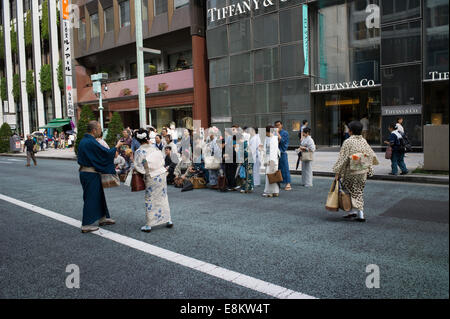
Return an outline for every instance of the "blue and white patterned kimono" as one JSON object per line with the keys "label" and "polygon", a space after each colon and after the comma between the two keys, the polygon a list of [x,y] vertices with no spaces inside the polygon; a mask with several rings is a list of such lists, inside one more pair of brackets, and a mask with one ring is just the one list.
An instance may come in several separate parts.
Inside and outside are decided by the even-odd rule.
{"label": "blue and white patterned kimono", "polygon": [[161,151],[149,144],[144,144],[135,152],[134,167],[140,173],[145,175],[145,182],[146,186],[145,197],[146,219],[146,225],[151,227],[166,224],[171,221],[171,217],[167,191],[167,172],[164,166],[164,159]]}

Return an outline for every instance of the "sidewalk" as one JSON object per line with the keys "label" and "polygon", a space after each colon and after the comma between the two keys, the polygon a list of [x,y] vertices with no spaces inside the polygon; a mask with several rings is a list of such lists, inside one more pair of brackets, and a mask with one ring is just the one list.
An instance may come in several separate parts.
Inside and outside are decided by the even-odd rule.
{"label": "sidewalk", "polygon": [[[449,185],[449,176],[441,175],[410,174],[406,176],[389,176],[391,161],[384,158],[384,153],[376,153],[380,165],[374,167],[375,173],[374,180],[382,180],[408,182],[420,183],[441,184]],[[330,177],[335,175],[332,172],[333,165],[336,161],[338,156],[337,152],[325,152],[318,151],[315,155],[313,166],[314,176],[321,176]],[[76,156],[74,152],[73,148],[61,150],[50,149],[36,153],[36,158],[47,159],[76,160]],[[410,172],[423,165],[424,156],[423,153],[409,153],[404,160]],[[298,171],[295,170],[297,155],[295,151],[288,151],[291,174],[297,175],[301,175],[301,163]],[[0,156],[26,157],[26,153],[10,153],[8,154],[0,154]]]}

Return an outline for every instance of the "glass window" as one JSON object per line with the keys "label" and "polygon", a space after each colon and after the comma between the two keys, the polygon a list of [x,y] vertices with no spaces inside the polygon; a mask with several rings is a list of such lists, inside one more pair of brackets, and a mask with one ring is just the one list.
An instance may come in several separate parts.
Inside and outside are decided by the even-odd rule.
{"label": "glass window", "polygon": [[80,22],[79,26],[80,26],[78,30],[78,39],[80,42],[85,40],[86,38],[86,24],[84,19],[83,18]]}
{"label": "glass window", "polygon": [[228,42],[227,27],[222,25],[221,27],[215,28],[207,31],[207,45],[208,57],[211,58],[227,55],[228,53]]}
{"label": "glass window", "polygon": [[420,64],[419,65],[411,66],[391,68],[386,68],[382,70],[382,106],[417,105],[422,104],[421,99],[421,89],[422,85],[421,68]]}
{"label": "glass window", "polygon": [[96,13],[91,15],[90,15],[91,33],[91,38],[99,37],[99,24],[98,13]]}
{"label": "glass window", "polygon": [[[220,25],[225,24],[226,20],[226,19],[217,20],[217,12],[212,9],[217,8],[222,8],[226,6],[227,4],[226,0],[208,0],[207,5],[207,27],[209,28]],[[210,13],[214,11],[213,14]]]}
{"label": "glass window", "polygon": [[222,86],[230,84],[229,83],[229,59],[230,58],[226,57],[221,59],[210,60],[210,87]]}
{"label": "glass window", "polygon": [[[254,3],[250,4],[252,5],[253,13],[254,16],[260,15],[271,12],[276,11],[278,8],[278,2],[280,1],[272,1],[270,2],[274,4],[272,5],[271,6],[269,2],[268,4],[267,2],[268,6],[264,6],[264,3],[260,3],[259,8],[257,11],[255,8],[255,7]],[[253,2],[252,0],[251,2]],[[261,0],[260,2],[262,2]]]}
{"label": "glass window", "polygon": [[294,5],[298,5],[299,4],[304,3],[307,1],[305,0],[281,0],[280,2],[279,0],[279,5],[280,9],[286,7]]}
{"label": "glass window", "polygon": [[236,84],[250,82],[252,81],[253,69],[252,56],[249,52],[245,54],[237,55],[230,57],[230,84]]}
{"label": "glass window", "polygon": [[189,0],[175,0],[174,5],[175,5],[175,9],[176,9],[189,5]]}
{"label": "glass window", "polygon": [[281,77],[300,76],[304,74],[305,68],[305,60],[303,50],[303,44],[295,44],[292,45],[281,47]]}
{"label": "glass window", "polygon": [[148,0],[142,0],[142,20],[144,21],[148,21]]}
{"label": "glass window", "polygon": [[192,65],[192,53],[191,49],[186,51],[179,52],[172,54],[169,55],[169,66],[170,70],[174,70],[177,71],[187,69]]}
{"label": "glass window", "polygon": [[283,112],[289,112],[310,111],[310,100],[309,79],[299,79],[295,80],[281,81],[281,103]]}
{"label": "glass window", "polygon": [[[249,18],[251,15],[251,11],[247,11],[247,9],[245,13],[235,15],[227,18],[228,22],[240,21],[244,19],[245,18]],[[243,5],[242,0],[228,0],[228,5],[236,5],[239,3],[242,7]],[[253,6],[253,4],[250,5]],[[219,7],[222,8],[222,7],[223,6]],[[218,6],[217,8],[219,8]],[[216,14],[217,16],[217,13]]]}
{"label": "glass window", "polygon": [[120,24],[121,28],[124,27],[129,26],[130,24],[130,5],[129,0],[125,0],[127,1],[120,2],[119,7],[120,15],[119,13],[120,19]]}
{"label": "glass window", "polygon": [[385,23],[404,20],[407,19],[417,18],[421,16],[420,9],[420,0],[381,0],[382,11],[381,22]]}
{"label": "glass window", "polygon": [[114,11],[113,7],[109,7],[104,10],[105,29],[105,33],[108,32],[110,32],[114,30]]}
{"label": "glass window", "polygon": [[278,82],[255,84],[255,113],[268,113],[279,112],[281,111],[280,104],[280,83]]}
{"label": "glass window", "polygon": [[227,87],[225,88],[214,88],[210,90],[211,113],[211,117],[231,117],[230,109],[230,105],[229,88]]}
{"label": "glass window", "polygon": [[435,125],[449,125],[449,86],[448,81],[440,81],[442,82],[425,83],[424,88],[424,107],[423,111],[424,115],[424,125],[430,124]]}
{"label": "glass window", "polygon": [[280,11],[280,43],[286,43],[290,42],[299,41],[302,39],[302,31],[303,27],[302,18],[302,7],[295,7],[288,10]]}
{"label": "glass window", "polygon": [[425,0],[426,5],[424,13],[425,15],[425,44],[424,57],[425,69],[424,67],[425,74],[425,78],[430,78],[430,72],[449,72],[449,2],[440,0]]}
{"label": "glass window", "polygon": [[233,118],[242,114],[254,114],[254,110],[253,107],[254,103],[253,92],[253,85],[243,85],[231,87],[230,91],[231,107],[231,113]]}
{"label": "glass window", "polygon": [[365,79],[373,80],[378,84],[380,80],[379,74],[380,56],[380,27],[374,14],[378,5],[378,0],[355,0],[329,6],[325,6],[318,9],[314,22],[318,33],[316,46],[313,50],[317,57],[314,61],[314,71],[320,76],[314,80],[322,84],[358,81]]}
{"label": "glass window", "polygon": [[168,5],[167,0],[154,0],[155,10],[155,16],[169,12],[168,11]]}
{"label": "glass window", "polygon": [[257,17],[253,20],[253,24],[254,48],[259,48],[273,45],[278,44],[278,14],[269,14]]}
{"label": "glass window", "polygon": [[271,48],[267,49],[259,50],[254,53],[255,65],[255,81],[260,81],[278,79],[279,77],[279,54],[278,47],[274,47],[276,48]]}
{"label": "glass window", "polygon": [[247,19],[242,21],[234,23],[229,26],[229,37],[230,43],[229,47],[230,53],[240,52],[243,51],[247,51],[251,49],[250,40],[251,33],[250,32],[250,21],[251,20]]}
{"label": "glass window", "polygon": [[421,61],[421,21],[406,23],[382,28],[382,64],[387,65],[408,62]]}

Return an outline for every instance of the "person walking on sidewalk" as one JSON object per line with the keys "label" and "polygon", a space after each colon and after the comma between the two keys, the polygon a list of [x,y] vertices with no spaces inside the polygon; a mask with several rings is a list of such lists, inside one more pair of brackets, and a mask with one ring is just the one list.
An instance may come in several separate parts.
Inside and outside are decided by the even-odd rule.
{"label": "person walking on sidewalk", "polygon": [[279,155],[280,151],[278,145],[278,137],[274,134],[276,131],[273,126],[266,126],[266,138],[264,144],[264,152],[265,178],[265,187],[264,192],[262,196],[267,198],[278,197],[280,189],[278,183],[270,184],[268,174],[272,174],[277,172],[278,168],[279,160]]}
{"label": "person walking on sidewalk", "polygon": [[302,186],[307,187],[313,187],[313,177],[312,160],[306,158],[307,153],[314,153],[316,150],[315,142],[310,135],[312,130],[309,128],[303,128],[303,138],[301,142],[299,150],[304,154],[302,157]]}
{"label": "person walking on sidewalk", "polygon": [[277,130],[276,134],[278,138],[279,144],[279,149],[281,154],[279,161],[279,168],[282,172],[283,182],[286,184],[285,189],[287,191],[292,191],[291,183],[291,179],[289,167],[288,155],[287,153],[289,145],[289,133],[283,129],[283,123],[280,121],[275,122],[275,127]]}
{"label": "person walking on sidewalk", "polygon": [[107,205],[101,179],[101,174],[116,174],[114,162],[116,152],[123,144],[119,141],[114,148],[108,149],[99,144],[96,138],[100,137],[102,132],[100,124],[96,121],[88,122],[87,132],[80,143],[78,149],[78,164],[80,165],[79,174],[80,180],[83,190],[83,202],[84,200],[82,225],[81,229],[83,233],[95,231],[100,229],[93,224],[99,221],[99,226],[113,225],[115,222],[110,216]]}
{"label": "person walking on sidewalk", "polygon": [[385,141],[384,144],[391,146],[392,150],[391,165],[392,171],[388,174],[396,176],[398,173],[398,166],[401,170],[401,175],[407,175],[409,172],[404,161],[405,153],[404,143],[404,139],[402,134],[397,128],[397,124],[391,124],[389,127],[390,134],[389,141]]}
{"label": "person walking on sidewalk", "polygon": [[27,139],[24,143],[23,150],[22,150],[24,153],[26,148],[27,159],[27,163],[26,166],[29,167],[30,167],[30,159],[32,159],[35,167],[37,164],[37,160],[36,162],[34,147],[36,143],[35,142],[30,134],[27,135]]}
{"label": "person walking on sidewalk", "polygon": [[341,148],[338,159],[333,168],[335,175],[335,180],[338,181],[342,179],[342,186],[350,193],[353,211],[344,217],[347,219],[355,218],[356,221],[365,222],[364,211],[364,192],[366,181],[368,176],[373,176],[373,165],[379,165],[378,161],[374,152],[367,142],[362,136],[363,125],[358,121],[353,121],[348,125],[349,129],[349,138],[345,140]]}

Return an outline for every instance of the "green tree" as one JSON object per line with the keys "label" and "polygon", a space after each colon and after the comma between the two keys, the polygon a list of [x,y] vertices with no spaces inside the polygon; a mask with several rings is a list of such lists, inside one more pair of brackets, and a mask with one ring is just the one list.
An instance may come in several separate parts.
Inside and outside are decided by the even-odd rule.
{"label": "green tree", "polygon": [[27,12],[25,26],[25,45],[27,49],[29,49],[31,48],[33,43],[32,39],[32,25],[31,12],[29,9]]}
{"label": "green tree", "polygon": [[58,79],[58,85],[61,91],[64,89],[63,71],[63,66],[62,61],[60,58],[57,69]]}
{"label": "green tree", "polygon": [[11,136],[11,129],[8,123],[5,122],[0,128],[0,153],[4,153],[9,152],[10,149],[9,140]]}
{"label": "green tree", "polygon": [[13,77],[13,90],[12,90],[14,101],[17,102],[19,101],[21,92],[20,81],[20,76],[17,74],[16,73]]}
{"label": "green tree", "polygon": [[41,66],[41,69],[39,75],[40,84],[41,88],[41,92],[45,94],[47,92],[51,92],[52,88],[52,87],[51,66],[49,64],[45,64]]}
{"label": "green tree", "polygon": [[77,138],[75,144],[75,152],[77,155],[79,144],[84,136],[87,132],[87,126],[90,121],[95,120],[95,117],[89,105],[84,105],[82,108],[80,115],[80,118],[77,124]]}
{"label": "green tree", "polygon": [[107,136],[105,140],[107,144],[111,147],[115,146],[117,142],[117,136],[121,134],[124,128],[124,126],[119,113],[118,112],[114,112],[112,116],[111,120],[108,126],[108,132]]}
{"label": "green tree", "polygon": [[11,52],[14,54],[18,53],[17,52],[17,34],[15,30],[15,25],[13,22],[11,25],[10,35],[11,39]]}
{"label": "green tree", "polygon": [[41,38],[47,41],[49,40],[49,31],[48,6],[48,0],[45,0],[42,4],[42,11],[41,30]]}
{"label": "green tree", "polygon": [[6,101],[8,97],[7,96],[7,82],[6,77],[2,77],[1,79],[0,86],[0,93],[2,101]]}
{"label": "green tree", "polygon": [[33,70],[28,70],[26,76],[26,86],[27,92],[29,97],[34,97],[35,95],[34,75],[34,74]]}

